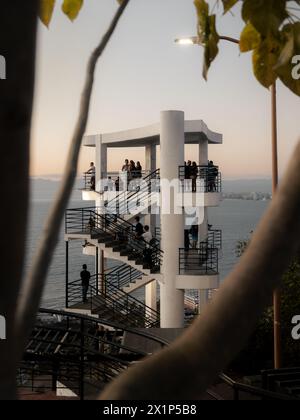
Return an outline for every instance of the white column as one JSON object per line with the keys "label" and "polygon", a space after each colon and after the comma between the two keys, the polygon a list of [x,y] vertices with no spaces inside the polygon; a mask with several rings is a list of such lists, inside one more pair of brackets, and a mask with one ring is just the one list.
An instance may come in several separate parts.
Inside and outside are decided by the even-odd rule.
{"label": "white column", "polygon": [[[145,147],[145,170],[148,172],[153,172],[157,169],[156,146],[155,144],[150,144]],[[154,214],[149,214],[146,218],[145,222],[150,226],[153,235],[154,235],[156,226],[156,215]]]}
{"label": "white column", "polygon": [[[161,328],[182,328],[184,325],[184,290],[176,290],[176,278],[179,273],[179,249],[184,247],[184,215],[174,214],[174,192],[171,190],[171,214],[161,214],[162,250],[164,251],[162,268],[163,280],[161,287]],[[185,141],[184,124],[184,113],[179,111],[166,111],[161,113],[161,179],[170,181],[177,180],[179,167],[184,165],[184,145]],[[165,191],[164,183],[162,181],[161,194],[161,204],[164,199],[169,196],[169,191]]]}
{"label": "white column", "polygon": [[157,311],[157,281],[153,281],[153,282],[145,286],[145,302],[146,306],[156,311]]}
{"label": "white column", "polygon": [[199,147],[199,165],[204,166],[206,166],[208,163],[208,141],[206,140],[200,140]]}
{"label": "white column", "polygon": [[208,210],[206,206],[204,209],[204,218],[203,222],[199,227],[199,242],[204,242],[207,240],[208,236]]}
{"label": "white column", "polygon": [[[108,173],[107,172],[107,146],[106,144],[102,144],[102,136],[97,134],[96,139],[96,163],[95,161],[96,169],[96,191],[99,191],[100,186],[100,182],[104,174]],[[99,198],[96,203],[96,206],[101,208],[103,206],[102,197],[103,196],[99,196]]]}
{"label": "white column", "polygon": [[207,290],[199,290],[199,300],[198,311],[199,315],[202,314],[203,314],[203,312],[208,303],[208,297],[209,291]]}
{"label": "white column", "polygon": [[154,144],[149,144],[151,145],[147,145],[145,149],[146,154],[145,159],[145,170],[148,171],[153,172],[157,169],[156,167],[157,163],[156,154],[156,145]]}
{"label": "white column", "polygon": [[106,144],[102,144],[102,136],[97,134],[96,139],[96,185],[102,178],[102,174],[108,173],[107,172],[107,146]]}
{"label": "white column", "polygon": [[[203,166],[207,166],[208,164],[208,141],[206,140],[200,140],[199,147],[199,165]],[[203,222],[199,227],[199,242],[204,242],[207,240],[208,236],[208,210],[206,207],[204,210],[204,218]],[[204,309],[208,302],[208,291],[206,290],[199,290],[199,314],[203,313],[203,309]]]}

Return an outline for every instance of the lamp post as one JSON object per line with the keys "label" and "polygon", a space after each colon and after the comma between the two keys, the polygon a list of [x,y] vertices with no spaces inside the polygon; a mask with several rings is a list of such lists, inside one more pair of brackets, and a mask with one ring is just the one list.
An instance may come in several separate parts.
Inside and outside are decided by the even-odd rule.
{"label": "lamp post", "polygon": [[[277,113],[277,95],[276,80],[271,87],[271,105],[272,127],[272,191],[274,197],[278,186],[279,175],[278,177],[278,136]],[[273,295],[274,323],[274,365],[275,369],[279,369],[281,366],[281,294],[280,289],[277,289]],[[175,42],[180,45],[196,45],[203,46],[199,37],[193,36],[194,37],[180,38],[176,39]],[[228,36],[220,36],[220,40],[230,42],[239,45],[239,40]]]}

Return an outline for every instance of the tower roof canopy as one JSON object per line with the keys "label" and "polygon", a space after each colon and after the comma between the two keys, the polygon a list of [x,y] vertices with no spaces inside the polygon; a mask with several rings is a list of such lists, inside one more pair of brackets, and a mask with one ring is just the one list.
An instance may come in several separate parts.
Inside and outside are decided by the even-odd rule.
{"label": "tower roof canopy", "polygon": [[[160,123],[152,125],[118,132],[94,135],[88,135],[84,137],[84,146],[91,147],[95,147],[96,145],[97,138],[101,137],[101,142],[111,148],[130,147],[143,147],[152,144],[159,145],[160,141]],[[222,134],[211,131],[202,120],[187,120],[185,123],[185,144],[199,144],[201,140],[206,140],[210,144],[222,144],[223,140]]]}

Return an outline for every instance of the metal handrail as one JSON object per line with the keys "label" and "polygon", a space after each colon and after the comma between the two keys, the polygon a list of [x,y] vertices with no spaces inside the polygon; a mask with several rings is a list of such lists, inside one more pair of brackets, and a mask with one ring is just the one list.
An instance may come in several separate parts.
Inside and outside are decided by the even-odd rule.
{"label": "metal handrail", "polygon": [[170,342],[162,338],[156,336],[150,333],[125,326],[121,326],[120,324],[113,322],[101,319],[102,318],[95,318],[87,315],[77,314],[72,312],[55,310],[45,309],[41,308],[39,311],[40,314],[50,315],[51,316],[55,315],[59,316],[72,318],[76,320],[90,321],[99,325],[100,326],[104,326],[112,328],[116,330],[119,330],[131,333],[141,337],[147,338],[159,344],[163,347],[170,345]]}
{"label": "metal handrail", "polygon": [[155,192],[157,185],[152,181],[156,181],[160,179],[160,169],[157,169],[146,177],[142,179],[143,188],[137,187],[137,190],[130,193],[124,191],[119,194],[114,198],[106,203],[106,209],[108,213],[115,214],[120,214],[124,215],[127,214],[131,214],[131,210],[135,208],[139,202],[152,195],[151,193]]}
{"label": "metal handrail", "polygon": [[222,176],[219,170],[219,166],[199,165],[195,167],[179,166],[179,178],[181,182],[181,187],[184,192],[211,193],[222,193]]}
{"label": "metal handrail", "polygon": [[110,276],[110,281],[120,289],[124,288],[143,276],[141,272],[126,264],[123,264],[123,265],[113,269],[106,274]]}
{"label": "metal handrail", "polygon": [[270,400],[280,400],[291,401],[296,399],[288,395],[273,392],[241,383],[236,381],[224,374],[221,374],[219,377],[222,382],[223,382],[232,388],[234,392],[234,400],[239,400],[239,393],[242,392],[247,393],[251,395],[263,398]]}
{"label": "metal handrail", "polygon": [[136,254],[138,258],[144,258],[145,249],[150,250],[152,263],[154,267],[160,267],[163,253],[157,245],[149,244],[142,238],[136,239],[135,226],[116,215],[104,215],[97,213],[95,209],[87,208],[83,208],[81,209],[77,209],[67,210],[66,215],[66,234],[78,233],[83,234],[89,234],[92,238],[96,239],[103,234],[108,234],[117,240],[126,244],[127,248]]}
{"label": "metal handrail", "polygon": [[[108,308],[119,318],[124,318],[124,322],[128,325],[137,326],[137,324],[141,327],[149,328],[158,327],[160,316],[158,312],[149,307],[139,300],[123,291],[113,284],[110,275],[105,275],[104,280],[102,275],[95,275],[91,277],[88,296],[90,297],[89,303],[91,312],[97,312],[97,299],[99,304],[99,310],[103,299]],[[68,285],[68,308],[82,302],[82,283],[80,279]],[[102,280],[104,286],[102,291],[98,286],[100,280]],[[127,315],[124,317],[124,313]]]}
{"label": "metal handrail", "polygon": [[[130,362],[139,360],[145,357],[148,353],[126,346],[115,339],[127,332],[146,339],[163,347],[170,345],[167,341],[148,333],[101,319],[64,311],[40,309],[39,316],[48,317],[44,321],[38,320],[27,346],[24,356],[18,371],[20,379],[19,386],[23,388],[30,388],[34,391],[37,387],[37,380],[46,375],[50,378],[43,384],[44,388],[55,392],[58,388],[58,382],[71,386],[83,401],[85,395],[85,385],[91,385],[96,388],[113,379],[130,366]],[[57,317],[56,323],[52,322],[54,316]]]}
{"label": "metal handrail", "polygon": [[218,264],[218,249],[209,247],[207,243],[200,243],[199,247],[195,249],[179,249],[179,275],[216,275],[219,273]]}

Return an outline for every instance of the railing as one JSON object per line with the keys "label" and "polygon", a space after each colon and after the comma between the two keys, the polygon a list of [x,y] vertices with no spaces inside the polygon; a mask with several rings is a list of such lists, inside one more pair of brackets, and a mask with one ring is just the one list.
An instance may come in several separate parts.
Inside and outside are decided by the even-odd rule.
{"label": "railing", "polygon": [[276,401],[291,401],[297,399],[294,397],[293,399],[291,396],[280,393],[273,392],[234,381],[234,380],[224,374],[219,376],[220,380],[231,388],[233,392],[233,401],[237,401],[241,400],[241,394],[247,394],[254,397],[257,397],[263,400]]}
{"label": "railing", "polygon": [[[91,313],[97,313],[104,319],[108,317],[115,320],[121,325],[129,326],[137,328],[153,328],[159,326],[159,313],[132,296],[126,293],[113,284],[110,280],[110,274],[103,277],[94,275],[91,279],[87,297],[87,302],[85,306],[91,310]],[[68,284],[68,307],[71,308],[79,305],[83,302],[82,281],[78,280]]]}
{"label": "railing", "polygon": [[212,193],[222,193],[222,177],[219,171],[219,167],[215,166],[199,166],[195,167],[179,166],[179,178],[181,182],[181,187],[183,192]]}
{"label": "railing", "polygon": [[90,173],[84,173],[83,178],[84,184],[84,188],[82,189],[90,191],[95,191],[96,187],[95,180],[95,175],[94,175]]}
{"label": "railing", "polygon": [[201,243],[199,248],[195,249],[179,249],[179,275],[217,275],[219,271],[218,268],[218,249],[208,247],[206,243]]}
{"label": "railing", "polygon": [[108,273],[107,272],[107,277],[108,281],[120,289],[122,289],[127,286],[128,286],[136,280],[142,277],[143,274],[139,271],[126,264],[123,265],[112,270]]}
{"label": "railing", "polygon": [[[208,232],[208,238],[207,242],[209,247],[213,248],[217,248],[219,250],[223,249],[222,248],[222,230],[220,230],[210,229]],[[156,227],[155,230],[155,238],[159,241],[161,241],[161,229],[160,227]]]}
{"label": "railing", "polygon": [[18,372],[18,386],[23,389],[28,388],[33,390],[40,388],[42,381],[44,390],[48,389],[56,392],[58,388],[58,382],[75,391],[82,401],[86,395],[86,386],[93,387],[96,392],[101,390],[105,384],[117,377],[121,372],[129,367],[131,362],[143,359],[148,353],[121,344],[124,333],[128,332],[147,341],[153,346],[160,348],[167,346],[168,342],[145,332],[139,331],[103,320],[62,311],[46,310],[40,310],[36,324],[26,347],[23,359]]}
{"label": "railing", "polygon": [[[116,191],[124,189],[128,190],[129,185],[134,186],[134,183],[130,184],[129,183],[134,180],[140,180],[141,178],[145,178],[149,176],[152,172],[143,170],[141,171],[135,171],[128,174],[124,172],[103,172],[101,175],[101,181],[99,185],[101,192],[110,191]],[[93,175],[87,172],[83,174],[83,190],[95,190],[92,186],[92,179]]]}
{"label": "railing", "polygon": [[114,198],[107,203],[106,204],[106,209],[107,213],[120,215],[137,214],[139,213],[139,209],[147,207],[152,205],[152,200],[153,194],[159,193],[160,187],[159,183],[160,179],[160,170],[158,169],[139,182],[135,184],[134,191],[130,192],[126,191],[123,191]]}
{"label": "railing", "polygon": [[212,229],[208,231],[208,243],[209,247],[213,248],[217,248],[219,250],[223,249],[222,248],[222,244],[223,240],[222,235],[222,230],[216,230]]}
{"label": "railing", "polygon": [[142,239],[137,239],[134,225],[115,215],[100,215],[95,208],[83,208],[81,209],[77,209],[67,210],[66,215],[66,234],[86,234],[90,235],[92,239],[97,239],[101,240],[101,235],[106,234],[111,236],[111,239],[117,243],[129,252],[131,256],[135,256],[135,261],[139,260],[141,264],[148,264],[151,270],[159,271],[161,266],[163,253],[157,245],[150,244]]}

